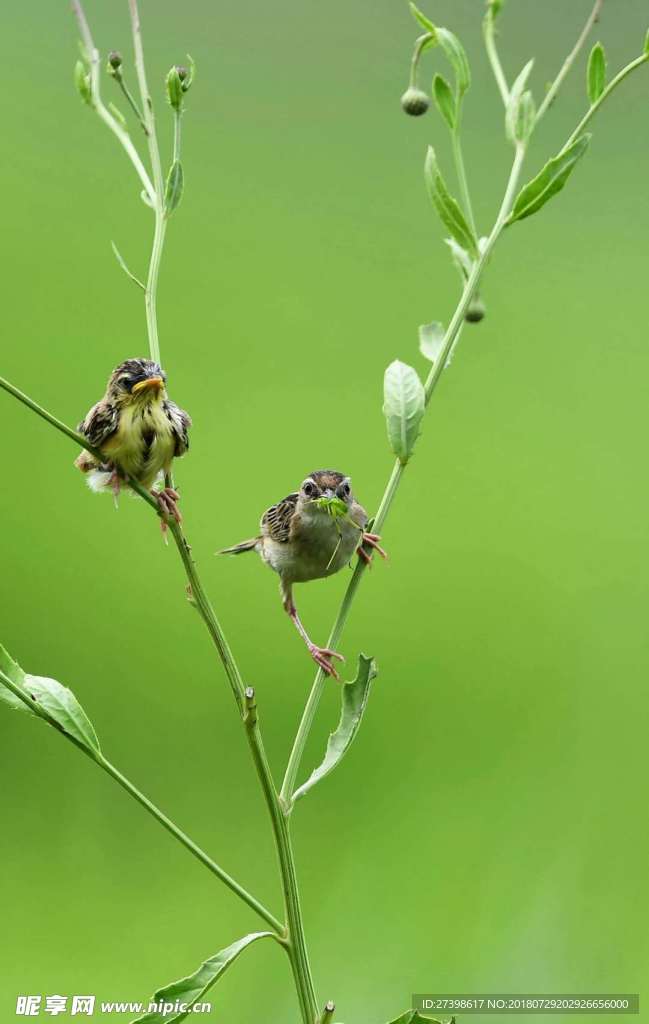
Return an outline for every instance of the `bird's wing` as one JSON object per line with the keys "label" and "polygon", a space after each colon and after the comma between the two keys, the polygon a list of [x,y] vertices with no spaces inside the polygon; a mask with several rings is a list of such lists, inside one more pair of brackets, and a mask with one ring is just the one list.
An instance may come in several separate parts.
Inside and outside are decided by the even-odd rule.
{"label": "bird's wing", "polygon": [[280,543],[289,542],[291,524],[295,516],[298,497],[298,492],[289,495],[276,504],[267,509],[262,518],[260,524],[263,534]]}
{"label": "bird's wing", "polygon": [[78,431],[86,437],[93,446],[100,447],[114,434],[118,427],[119,415],[116,407],[107,401],[103,400],[94,405],[87,414],[85,418],[78,426]]}
{"label": "bird's wing", "polygon": [[189,447],[189,440],[188,431],[192,424],[189,414],[183,410],[172,401],[166,400],[164,403],[164,411],[170,423],[175,440],[175,447],[174,456],[179,457],[185,454]]}

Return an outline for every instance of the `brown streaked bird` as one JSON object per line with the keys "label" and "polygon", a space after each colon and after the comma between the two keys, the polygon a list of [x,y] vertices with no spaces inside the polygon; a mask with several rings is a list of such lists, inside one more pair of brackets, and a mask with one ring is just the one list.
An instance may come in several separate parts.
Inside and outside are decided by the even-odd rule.
{"label": "brown streaked bird", "polygon": [[166,375],[158,364],[146,358],[132,358],[124,361],[111,373],[104,397],[90,409],[78,429],[105,457],[105,462],[99,462],[94,455],[84,449],[75,461],[75,465],[86,475],[88,484],[93,491],[110,490],[117,496],[121,483],[128,478],[136,480],[156,498],[162,511],[181,522],[181,517],[177,507],[178,495],[170,486],[156,491],[152,486],[170,471],[173,459],[183,455],[189,448],[188,430],[191,425],[190,416],[169,399],[166,392]]}
{"label": "brown streaked bird", "polygon": [[[383,558],[388,557],[379,545],[380,536],[365,531],[368,519],[366,511],[354,498],[349,477],[335,470],[320,470],[309,474],[299,489],[265,511],[260,523],[261,535],[223,550],[218,554],[237,554],[255,550],[280,577],[280,591],[284,608],[291,618],[314,660],[326,674],[339,678],[331,659],[345,660],[337,651],[315,645],[309,637],[298,615],[292,593],[293,584],[330,576],[349,563],[355,551],[369,563],[372,557],[362,545],[376,549]],[[331,515],[327,503],[336,499],[343,514]]]}

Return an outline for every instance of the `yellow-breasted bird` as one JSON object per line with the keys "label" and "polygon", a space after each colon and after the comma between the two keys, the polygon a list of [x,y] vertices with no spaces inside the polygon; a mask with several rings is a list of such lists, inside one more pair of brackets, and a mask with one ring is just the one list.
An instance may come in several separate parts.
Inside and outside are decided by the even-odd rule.
{"label": "yellow-breasted bird", "polygon": [[369,563],[372,558],[363,545],[376,549],[383,558],[387,556],[379,544],[380,536],[365,531],[368,519],[366,511],[354,498],[349,477],[335,470],[320,470],[312,473],[303,481],[299,491],[290,494],[265,512],[260,523],[261,535],[223,550],[219,554],[237,554],[254,550],[280,577],[280,591],[285,611],[289,614],[313,659],[326,674],[339,678],[331,659],[345,660],[342,655],[328,648],[321,648],[311,641],[298,615],[292,595],[293,584],[333,575],[349,562],[355,551]]}
{"label": "yellow-breasted bird", "polygon": [[105,457],[104,463],[84,449],[75,461],[75,465],[85,474],[90,488],[95,491],[111,489],[115,495],[119,493],[121,482],[128,478],[134,479],[153,494],[162,511],[182,521],[177,507],[178,495],[170,486],[155,491],[152,486],[170,471],[173,459],[183,455],[189,448],[188,430],[191,425],[190,416],[169,399],[166,392],[166,375],[158,364],[146,358],[134,358],[123,361],[110,375],[104,397],[92,407],[77,428]]}

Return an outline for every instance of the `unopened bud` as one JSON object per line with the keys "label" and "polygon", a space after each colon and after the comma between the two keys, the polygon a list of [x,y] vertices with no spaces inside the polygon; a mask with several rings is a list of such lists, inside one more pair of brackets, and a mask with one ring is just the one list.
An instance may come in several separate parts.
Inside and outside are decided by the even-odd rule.
{"label": "unopened bud", "polygon": [[108,67],[109,73],[112,71],[116,71],[120,69],[122,65],[122,58],[121,54],[117,51],[114,50],[109,52],[107,59],[108,63]]}
{"label": "unopened bud", "polygon": [[182,109],[183,89],[182,81],[179,74],[179,69],[174,65],[169,71],[166,77],[166,88],[168,101],[173,109],[178,112]]}
{"label": "unopened bud", "polygon": [[471,301],[465,315],[465,320],[470,323],[478,323],[483,320],[486,314],[486,307],[479,295],[476,295]]}
{"label": "unopened bud", "polygon": [[417,87],[411,86],[406,91],[401,98],[401,105],[404,112],[411,116],[420,116],[426,113],[430,105],[430,101],[426,93]]}
{"label": "unopened bud", "polygon": [[90,77],[83,62],[80,60],[75,64],[74,77],[75,85],[79,94],[84,102],[90,106],[92,103],[92,95],[90,81]]}

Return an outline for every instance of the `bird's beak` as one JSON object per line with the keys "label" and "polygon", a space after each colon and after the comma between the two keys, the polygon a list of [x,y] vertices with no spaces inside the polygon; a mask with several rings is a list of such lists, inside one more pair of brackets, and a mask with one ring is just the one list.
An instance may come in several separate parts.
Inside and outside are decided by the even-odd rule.
{"label": "bird's beak", "polygon": [[333,489],[329,488],[326,488],[323,494],[323,496],[329,499],[333,498],[335,496],[334,493]]}
{"label": "bird's beak", "polygon": [[153,388],[159,391],[163,386],[163,381],[161,377],[148,377],[133,385],[131,392],[132,394],[136,394],[146,389]]}

